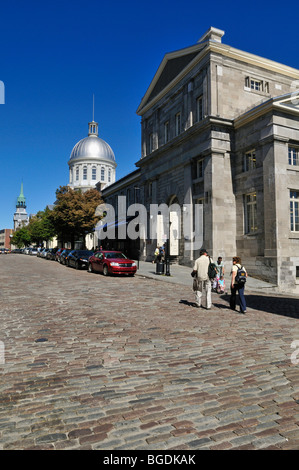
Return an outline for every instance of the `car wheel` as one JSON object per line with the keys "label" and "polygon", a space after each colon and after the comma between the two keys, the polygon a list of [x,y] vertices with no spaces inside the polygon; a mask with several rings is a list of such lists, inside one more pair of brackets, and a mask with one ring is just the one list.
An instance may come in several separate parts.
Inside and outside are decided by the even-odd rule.
{"label": "car wheel", "polygon": [[93,270],[92,265],[90,262],[88,265],[88,271],[89,273],[93,273]]}
{"label": "car wheel", "polygon": [[108,276],[109,272],[108,271],[108,267],[109,266],[105,265],[103,267],[103,274],[104,276]]}
{"label": "car wheel", "polygon": [[77,260],[75,263],[75,269],[79,270],[77,269],[79,269],[79,264]]}

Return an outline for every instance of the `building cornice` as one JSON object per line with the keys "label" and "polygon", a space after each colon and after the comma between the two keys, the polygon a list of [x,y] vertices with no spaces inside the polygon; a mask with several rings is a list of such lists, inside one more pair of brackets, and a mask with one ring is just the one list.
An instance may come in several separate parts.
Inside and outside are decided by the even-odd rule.
{"label": "building cornice", "polygon": [[234,120],[234,124],[235,130],[247,124],[265,114],[269,112],[273,112],[274,110],[278,110],[284,113],[290,114],[294,115],[299,116],[299,108],[298,104],[294,104],[296,100],[292,93],[286,95],[273,98],[251,109],[247,112],[238,117]]}
{"label": "building cornice", "polygon": [[[254,54],[243,51],[224,44],[213,41],[207,41],[206,43],[196,44],[195,46],[172,53],[166,54],[161,63],[151,83],[136,112],[141,116],[145,113],[156,103],[162,98],[188,74],[196,64],[203,60],[204,57],[208,54],[213,53],[227,57],[233,60],[239,61],[277,73],[281,75],[284,75],[295,80],[299,80],[299,70],[272,60],[261,57]],[[151,100],[149,102],[148,100],[153,89],[159,79],[168,60],[180,57],[187,53],[196,51],[198,48],[198,54],[172,81]]]}

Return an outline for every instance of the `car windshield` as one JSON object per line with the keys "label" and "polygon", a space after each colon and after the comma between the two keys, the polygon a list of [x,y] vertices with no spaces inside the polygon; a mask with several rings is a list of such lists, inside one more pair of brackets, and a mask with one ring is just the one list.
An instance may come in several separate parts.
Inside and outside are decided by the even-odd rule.
{"label": "car windshield", "polygon": [[83,250],[81,252],[81,250],[76,253],[80,256],[91,256],[93,253],[93,251]]}
{"label": "car windshield", "polygon": [[127,258],[123,253],[119,252],[112,252],[108,253],[105,253],[105,257],[108,259],[127,259]]}

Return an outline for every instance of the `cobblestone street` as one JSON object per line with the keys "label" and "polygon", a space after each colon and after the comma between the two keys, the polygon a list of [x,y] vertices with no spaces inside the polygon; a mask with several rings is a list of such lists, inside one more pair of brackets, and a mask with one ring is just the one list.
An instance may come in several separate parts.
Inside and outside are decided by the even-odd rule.
{"label": "cobblestone street", "polygon": [[0,449],[30,449],[176,450],[223,449],[299,449],[299,362],[299,309],[299,299],[246,291],[248,312],[245,316],[229,309],[229,297],[212,294],[213,307],[210,311],[194,308],[191,276],[189,287],[137,275],[133,278],[106,277],[62,266],[56,262],[30,256],[9,254],[0,256],[0,309],[1,327],[0,340],[4,348],[4,359],[0,365]]}

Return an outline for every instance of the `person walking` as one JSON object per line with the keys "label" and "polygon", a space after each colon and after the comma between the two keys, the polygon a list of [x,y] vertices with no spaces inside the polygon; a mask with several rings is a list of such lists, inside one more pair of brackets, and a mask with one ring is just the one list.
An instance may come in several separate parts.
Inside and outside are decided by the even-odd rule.
{"label": "person walking", "polygon": [[217,291],[218,283],[222,276],[224,276],[224,265],[222,259],[222,257],[218,257],[216,264],[217,271],[217,275],[214,280],[213,283],[213,289],[215,292]]}
{"label": "person walking", "polygon": [[245,314],[246,312],[246,303],[244,294],[245,286],[245,281],[243,282],[239,281],[238,271],[242,269],[245,274],[245,280],[247,276],[246,270],[241,264],[241,258],[234,256],[233,259],[233,265],[231,273],[231,288],[230,307],[232,310],[236,310],[236,295],[238,291],[239,297],[240,309],[240,313]]}
{"label": "person walking", "polygon": [[208,271],[210,260],[206,249],[202,248],[200,251],[200,255],[198,259],[195,260],[195,262],[192,273],[191,273],[194,278],[194,287],[196,303],[196,307],[203,307],[209,310],[212,304],[211,299],[211,282],[209,278]]}

